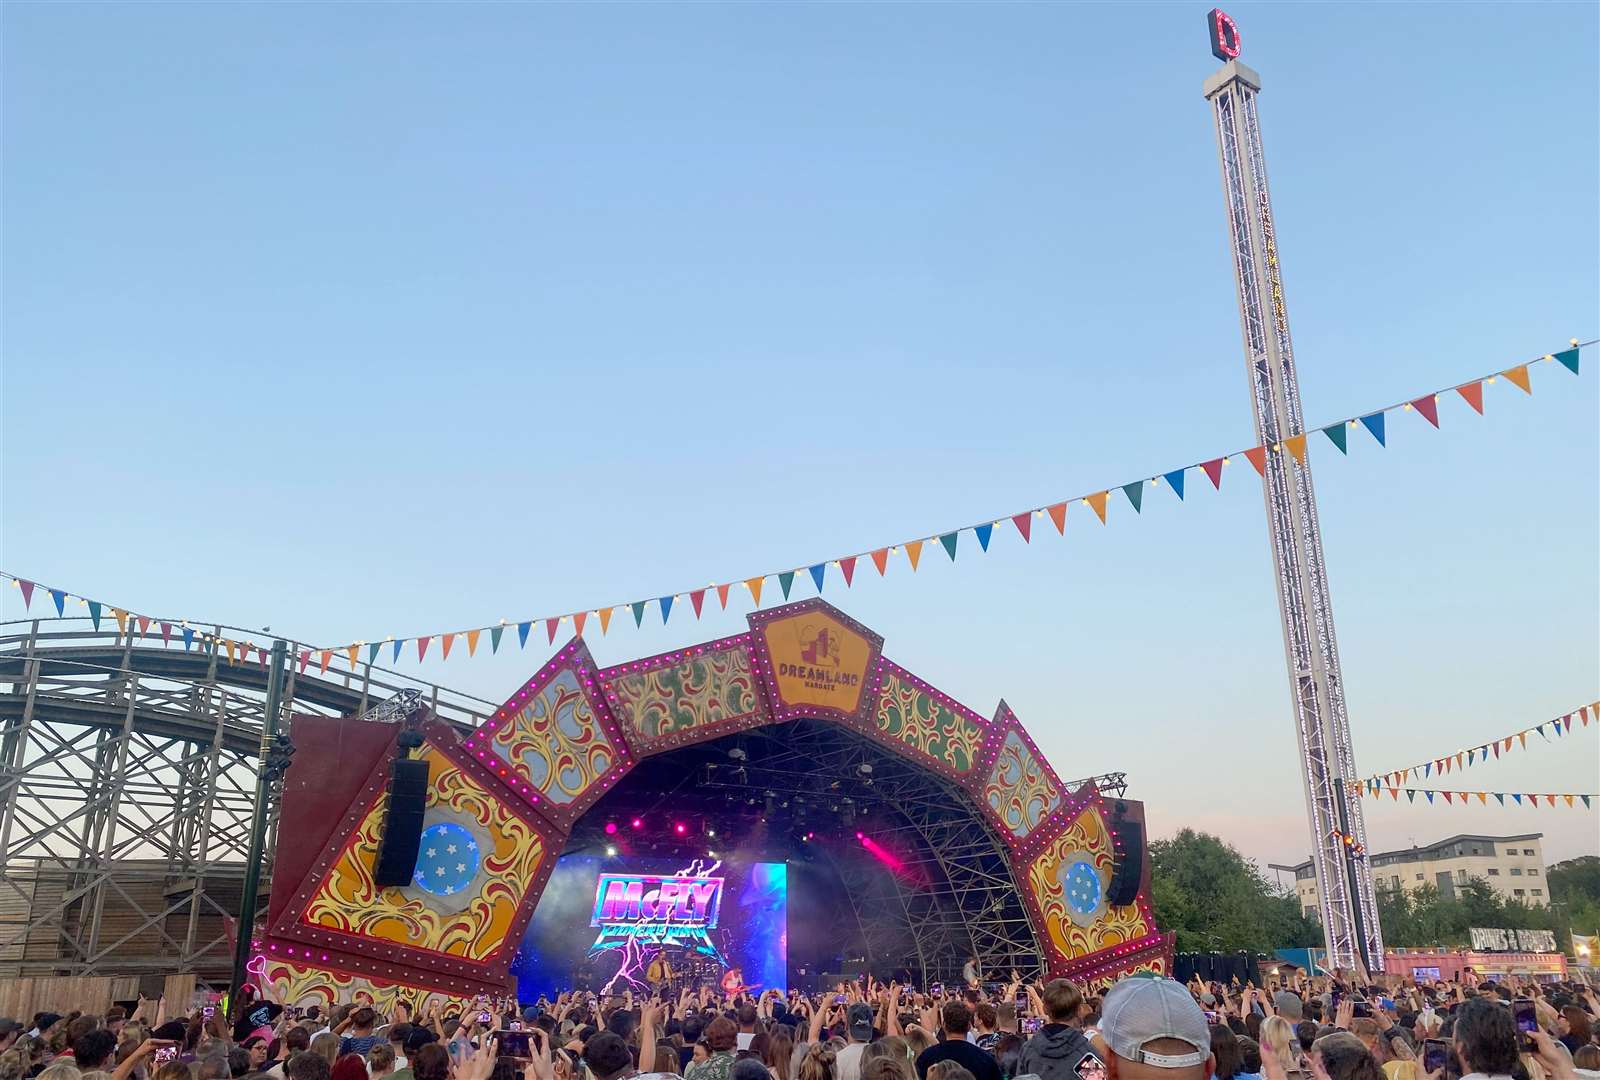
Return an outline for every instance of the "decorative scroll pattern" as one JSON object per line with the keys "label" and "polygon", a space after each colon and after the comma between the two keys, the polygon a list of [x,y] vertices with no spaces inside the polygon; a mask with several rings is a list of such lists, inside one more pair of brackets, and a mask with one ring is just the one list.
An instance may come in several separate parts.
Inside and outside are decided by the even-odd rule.
{"label": "decorative scroll pattern", "polygon": [[1013,731],[1007,733],[985,785],[984,794],[987,801],[1009,831],[1019,839],[1026,838],[1040,821],[1060,805],[1062,797],[1060,789],[1017,732]]}
{"label": "decorative scroll pattern", "polygon": [[338,1004],[363,1004],[372,1006],[382,1013],[391,1014],[396,1003],[406,1003],[420,1015],[426,1016],[435,1002],[445,1011],[464,1012],[471,999],[373,977],[357,976],[273,958],[265,961],[264,989],[269,999],[290,1006],[304,1008],[314,1005],[320,1006],[325,1014]]}
{"label": "decorative scroll pattern", "polygon": [[503,947],[521,899],[528,893],[544,855],[544,840],[529,823],[514,814],[429,744],[417,755],[431,766],[426,809],[448,811],[478,825],[493,849],[480,853],[481,868],[471,882],[469,894],[444,900],[415,889],[379,888],[371,876],[384,819],[381,798],[370,810],[300,917],[306,924],[473,960],[484,960]]}
{"label": "decorative scroll pattern", "polygon": [[875,722],[880,731],[959,773],[966,773],[972,769],[985,734],[978,723],[946,706],[932,696],[888,671],[885,675],[875,715]]}
{"label": "decorative scroll pattern", "polygon": [[530,783],[552,802],[563,806],[576,800],[608,770],[618,757],[573,669],[563,669],[506,722],[495,729],[490,745],[495,754],[524,773]]}
{"label": "decorative scroll pattern", "polygon": [[1099,916],[1086,926],[1074,922],[1074,903],[1069,893],[1073,867],[1081,860],[1089,860],[1104,882],[1109,880],[1114,862],[1112,841],[1098,811],[1091,807],[1080,814],[1070,827],[1034,859],[1027,869],[1027,885],[1042,915],[1048,941],[1063,959],[1069,960],[1082,955],[1147,937],[1155,928],[1146,921],[1138,904],[1101,909]]}
{"label": "decorative scroll pattern", "polygon": [[610,687],[620,708],[618,717],[628,732],[649,741],[689,729],[747,718],[761,709],[747,652],[742,646],[690,656],[677,665],[622,675]]}

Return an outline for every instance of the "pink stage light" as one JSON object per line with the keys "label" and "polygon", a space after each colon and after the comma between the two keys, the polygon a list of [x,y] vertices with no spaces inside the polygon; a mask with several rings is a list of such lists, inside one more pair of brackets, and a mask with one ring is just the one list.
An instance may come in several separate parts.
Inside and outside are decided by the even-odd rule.
{"label": "pink stage light", "polygon": [[861,833],[857,835],[863,847],[875,858],[893,872],[900,873],[906,869],[903,861],[875,841]]}
{"label": "pink stage light", "polygon": [[678,835],[685,835],[687,831],[687,827],[685,823],[681,822],[674,823],[674,832]]}
{"label": "pink stage light", "polygon": [[630,826],[635,830],[643,828],[643,821],[639,818],[633,818]]}
{"label": "pink stage light", "polygon": [[604,827],[604,830],[607,835],[615,835],[618,831],[618,825],[614,822],[607,822]]}

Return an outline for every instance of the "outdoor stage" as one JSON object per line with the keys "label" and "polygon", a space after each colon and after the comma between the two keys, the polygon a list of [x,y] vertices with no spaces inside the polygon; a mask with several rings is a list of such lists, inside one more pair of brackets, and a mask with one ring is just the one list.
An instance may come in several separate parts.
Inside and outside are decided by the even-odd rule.
{"label": "outdoor stage", "polygon": [[679,978],[777,989],[843,973],[950,983],[973,952],[990,972],[1063,975],[1091,983],[1137,969],[1170,970],[1171,942],[1150,916],[1142,805],[1120,798],[1121,776],[1064,785],[1003,701],[988,721],[881,655],[882,639],[825,602],[813,600],[751,614],[749,633],[599,670],[581,639],[572,640],[478,730],[461,730],[423,712],[406,721],[423,739],[413,756],[427,764],[416,872],[404,886],[379,887],[374,876],[402,725],[297,715],[291,730],[297,750],[285,783],[274,884],[265,928],[249,966],[283,1003],[466,997],[642,984],[662,952]]}

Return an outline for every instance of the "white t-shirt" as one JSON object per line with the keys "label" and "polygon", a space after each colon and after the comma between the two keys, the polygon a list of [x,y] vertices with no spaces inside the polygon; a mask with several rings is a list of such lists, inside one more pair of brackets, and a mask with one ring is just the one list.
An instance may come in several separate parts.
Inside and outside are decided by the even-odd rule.
{"label": "white t-shirt", "polygon": [[755,1033],[738,1032],[736,1038],[736,1050],[743,1051],[749,1050],[755,1037]]}
{"label": "white t-shirt", "polygon": [[860,1080],[861,1058],[866,1044],[860,1043],[850,1043],[837,1052],[835,1063],[834,1080]]}

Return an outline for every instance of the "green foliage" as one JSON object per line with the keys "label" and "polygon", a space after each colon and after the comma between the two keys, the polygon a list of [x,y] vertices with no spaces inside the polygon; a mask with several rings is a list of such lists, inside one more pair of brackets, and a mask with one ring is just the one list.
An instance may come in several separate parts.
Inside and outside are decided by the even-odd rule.
{"label": "green foliage", "polygon": [[1256,865],[1215,836],[1185,828],[1169,840],[1152,841],[1148,847],[1152,865],[1151,907],[1162,930],[1175,931],[1178,952],[1235,951],[1269,952],[1274,949],[1321,945],[1322,932],[1315,922],[1305,918],[1293,896],[1277,896]]}
{"label": "green foliage", "polygon": [[1552,901],[1573,932],[1586,935],[1600,934],[1600,856],[1584,856],[1552,865],[1547,870],[1547,880]]}
{"label": "green foliage", "polygon": [[1415,948],[1435,946],[1470,947],[1470,927],[1554,930],[1560,948],[1570,945],[1566,909],[1560,906],[1540,907],[1502,898],[1484,879],[1473,879],[1455,888],[1455,897],[1444,899],[1432,884],[1409,890],[1379,889],[1377,899],[1385,946]]}

